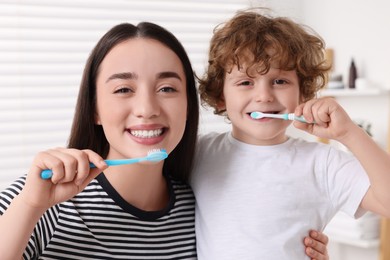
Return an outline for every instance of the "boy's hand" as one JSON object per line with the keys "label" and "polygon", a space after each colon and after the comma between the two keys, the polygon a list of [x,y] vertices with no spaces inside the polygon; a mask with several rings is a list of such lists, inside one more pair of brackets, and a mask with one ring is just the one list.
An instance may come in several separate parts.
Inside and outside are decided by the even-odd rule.
{"label": "boy's hand", "polygon": [[304,238],[305,249],[305,253],[309,256],[311,260],[329,260],[328,252],[327,251],[328,237],[324,234],[320,232],[314,231],[309,231],[309,236]]}
{"label": "boy's hand", "polygon": [[[36,155],[27,177],[25,186],[20,195],[27,204],[31,207],[35,207],[43,210],[61,202],[68,200],[83,190],[88,184],[93,179],[107,167],[103,159],[96,153],[90,150],[83,150],[58,148],[41,152]],[[51,179],[45,180],[41,178],[41,171],[45,169],[52,169],[53,175]],[[89,163],[94,163],[97,168],[90,168]]]}
{"label": "boy's hand", "polygon": [[[334,98],[326,97],[324,98],[309,100],[308,102],[300,104],[295,111],[295,115],[303,115],[306,120],[309,124],[294,121],[294,126],[309,133],[322,138],[333,139],[341,142],[348,134],[353,127],[358,128],[345,111],[336,101]],[[310,122],[315,122],[314,124],[310,124]]]}

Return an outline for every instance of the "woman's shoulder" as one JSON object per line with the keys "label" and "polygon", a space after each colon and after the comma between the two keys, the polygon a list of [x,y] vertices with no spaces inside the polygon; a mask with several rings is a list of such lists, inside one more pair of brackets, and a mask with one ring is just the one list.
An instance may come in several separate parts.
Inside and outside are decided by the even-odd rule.
{"label": "woman's shoulder", "polygon": [[[10,184],[7,188],[0,192],[0,203],[2,204],[4,203],[9,205],[12,200],[20,193],[25,185],[26,179],[26,175],[20,177]],[[0,211],[1,209],[3,207],[0,207]]]}
{"label": "woman's shoulder", "polygon": [[174,193],[192,193],[192,189],[188,183],[181,180],[178,180],[171,177],[168,177],[168,182],[169,180],[170,186],[171,188]]}

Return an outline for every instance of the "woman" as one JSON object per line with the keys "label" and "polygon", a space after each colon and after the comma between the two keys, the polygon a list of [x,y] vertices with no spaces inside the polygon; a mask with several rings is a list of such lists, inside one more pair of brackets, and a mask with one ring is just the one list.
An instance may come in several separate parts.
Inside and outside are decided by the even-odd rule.
{"label": "woman", "polygon": [[[159,26],[149,23],[141,23],[137,26],[122,24],[116,26],[103,36],[92,52],[85,67],[69,142],[68,149],[54,149],[39,153],[34,160],[26,178],[21,178],[1,195],[1,210],[3,214],[0,219],[1,238],[0,247],[4,259],[64,258],[69,259],[153,259],[163,257],[170,259],[196,259],[194,220],[194,198],[191,190],[185,182],[191,170],[198,125],[198,106],[193,71],[185,50],[173,35]],[[166,149],[170,156],[165,161],[118,166],[108,168],[102,159],[113,159],[143,157],[152,149]],[[45,169],[52,169],[53,177],[49,180],[42,180],[39,173]],[[94,163],[98,168],[89,170],[89,162]]]}

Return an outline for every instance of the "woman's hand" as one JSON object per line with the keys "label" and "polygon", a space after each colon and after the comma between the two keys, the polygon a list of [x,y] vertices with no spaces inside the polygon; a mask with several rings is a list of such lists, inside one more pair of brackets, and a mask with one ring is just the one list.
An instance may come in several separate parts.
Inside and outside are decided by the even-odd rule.
{"label": "woman's hand", "polygon": [[329,260],[328,252],[327,251],[328,237],[324,234],[320,232],[313,230],[309,232],[309,236],[304,238],[304,242],[306,255],[310,257],[311,260]]}
{"label": "woman's hand", "polygon": [[[25,186],[20,195],[29,206],[41,209],[47,209],[54,205],[67,200],[71,198],[83,190],[88,184],[94,178],[105,169],[108,167],[101,156],[90,150],[85,150],[57,148],[38,153],[33,161],[32,165],[28,174]],[[41,172],[45,169],[51,169],[53,173],[51,179],[45,180],[41,178]],[[98,168],[90,168],[90,161]]]}

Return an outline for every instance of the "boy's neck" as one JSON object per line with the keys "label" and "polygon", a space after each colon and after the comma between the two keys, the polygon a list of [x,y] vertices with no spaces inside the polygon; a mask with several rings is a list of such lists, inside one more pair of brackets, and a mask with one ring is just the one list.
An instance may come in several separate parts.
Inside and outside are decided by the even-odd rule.
{"label": "boy's neck", "polygon": [[261,138],[253,136],[247,135],[245,136],[241,135],[237,135],[234,131],[234,130],[230,133],[232,133],[232,137],[241,142],[244,143],[252,145],[263,146],[269,146],[281,144],[287,141],[289,138],[285,133],[281,135],[279,135],[269,138]]}

